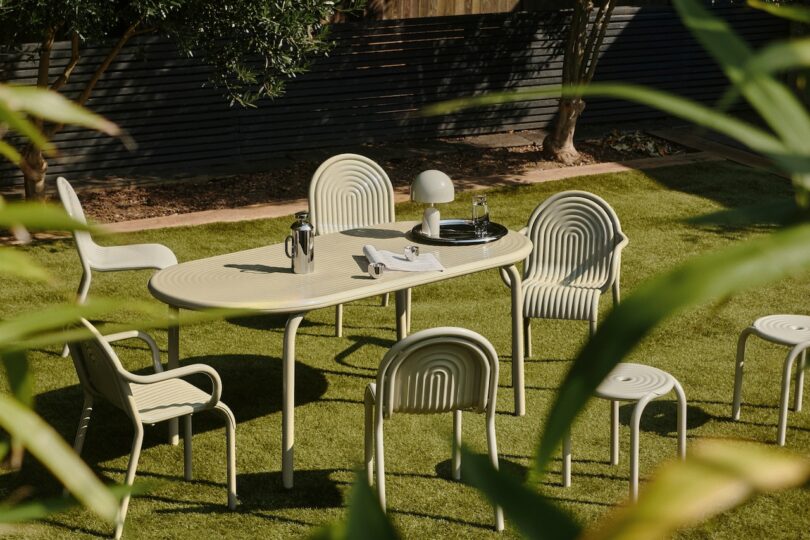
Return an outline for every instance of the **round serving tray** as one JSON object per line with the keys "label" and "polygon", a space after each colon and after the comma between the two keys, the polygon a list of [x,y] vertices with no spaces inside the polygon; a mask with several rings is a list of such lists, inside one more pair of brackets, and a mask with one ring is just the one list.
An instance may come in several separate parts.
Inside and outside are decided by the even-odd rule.
{"label": "round serving tray", "polygon": [[440,220],[440,237],[434,237],[428,236],[422,233],[422,224],[420,223],[411,229],[409,236],[415,241],[435,245],[467,245],[487,243],[497,240],[507,235],[508,231],[505,227],[497,223],[489,222],[485,236],[481,237],[476,236],[472,220],[454,219]]}

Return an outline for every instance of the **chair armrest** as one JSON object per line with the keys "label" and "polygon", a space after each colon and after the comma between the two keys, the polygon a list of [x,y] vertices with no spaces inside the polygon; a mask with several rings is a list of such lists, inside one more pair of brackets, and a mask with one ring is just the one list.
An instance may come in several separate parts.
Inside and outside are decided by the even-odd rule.
{"label": "chair armrest", "polygon": [[139,339],[143,341],[149,346],[151,353],[155,372],[158,373],[163,372],[163,367],[160,361],[160,352],[156,343],[152,337],[144,332],[136,330],[131,330],[103,336],[105,340],[109,343],[130,339]]}
{"label": "chair armrest", "polygon": [[206,405],[212,407],[220,401],[221,397],[222,384],[219,375],[215,369],[205,364],[195,364],[176,368],[150,375],[138,375],[128,372],[122,373],[122,377],[129,382],[139,384],[151,384],[168,380],[182,378],[194,374],[203,374],[209,377],[212,384],[211,400]]}

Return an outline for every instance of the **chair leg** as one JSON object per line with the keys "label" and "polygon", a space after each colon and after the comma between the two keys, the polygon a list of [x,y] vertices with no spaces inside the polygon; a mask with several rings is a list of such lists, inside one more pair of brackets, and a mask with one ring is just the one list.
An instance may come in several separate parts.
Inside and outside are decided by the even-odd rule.
{"label": "chair leg", "polygon": [[802,352],[797,369],[795,386],[794,401],[794,412],[800,412],[802,408],[803,395],[804,373],[806,366],[806,350]]}
{"label": "chair leg", "polygon": [[[126,475],[125,483],[128,487],[133,485],[142,446],[144,433],[143,426],[139,423],[135,425],[136,433],[132,445],[130,459]],[[127,494],[123,498],[121,504],[117,523],[114,536],[115,540],[120,540],[123,532],[124,523],[126,516],[131,495]]]}
{"label": "chair leg", "polygon": [[366,387],[364,403],[365,405],[365,411],[364,418],[365,422],[364,431],[364,458],[367,480],[369,486],[373,486],[374,440],[374,420],[375,390],[374,385],[371,384]]}
{"label": "chair leg", "polygon": [[453,437],[452,460],[452,478],[457,481],[461,480],[461,452],[462,430],[462,410],[455,410],[453,413]]}
{"label": "chair leg", "polygon": [[93,397],[89,394],[85,394],[79,423],[74,442],[73,448],[77,455],[81,455],[88,428],[91,420],[93,405]]}
{"label": "chair leg", "polygon": [[687,402],[684,390],[679,382],[675,379],[674,384],[674,389],[677,395],[678,407],[677,419],[678,427],[678,454],[681,459],[686,459],[686,440],[687,418]]}
{"label": "chair leg", "polygon": [[227,502],[229,510],[235,510],[238,504],[238,499],[236,481],[236,420],[231,410],[224,404],[220,402],[215,406],[215,410],[219,411],[224,417],[226,421],[227,468],[227,477],[228,493]]}
{"label": "chair leg", "polygon": [[562,483],[563,487],[570,487],[571,483],[572,467],[571,444],[571,436],[570,432],[567,432],[564,437],[563,441],[562,456],[563,461],[562,468]]}
{"label": "chair leg", "polygon": [[597,325],[596,314],[594,314],[594,318],[593,319],[589,321],[589,337],[593,337],[597,330]]}
{"label": "chair leg", "polygon": [[[84,400],[80,417],[79,423],[75,437],[73,448],[76,454],[80,456],[82,451],[88,428],[91,420],[93,403],[93,397],[89,394],[85,393]],[[63,496],[68,496],[68,492],[67,488],[63,488]]]}
{"label": "chair leg", "polygon": [[632,413],[631,426],[630,487],[630,498],[632,502],[636,501],[638,497],[639,469],[639,448],[640,420],[646,405],[651,401],[654,396],[649,394],[640,399],[636,404]]}
{"label": "chair leg", "polygon": [[526,358],[530,358],[532,355],[532,349],[531,326],[531,318],[527,317],[524,317],[524,337],[525,345],[524,343],[525,355]]}
{"label": "chair leg", "polygon": [[610,435],[611,451],[611,456],[610,461],[611,465],[618,465],[619,463],[619,401],[611,400],[611,431]]}
{"label": "chair leg", "polygon": [[381,306],[386,308],[389,304],[389,293],[384,293],[386,294],[381,295]]}
{"label": "chair leg", "polygon": [[804,351],[797,346],[788,353],[783,370],[782,386],[780,400],[780,410],[777,435],[777,444],[784,447],[786,435],[787,418],[790,383],[790,376],[794,362],[799,355]]}
{"label": "chair leg", "polygon": [[187,482],[193,480],[192,465],[192,415],[189,414],[183,417],[184,423],[184,436],[183,440],[184,452],[184,478]]}
{"label": "chair leg", "polygon": [[[83,304],[86,300],[88,294],[91,281],[91,271],[86,267],[83,272],[77,292],[76,301],[79,304]],[[66,343],[62,351],[61,356],[66,358],[69,354],[69,349]]]}
{"label": "chair leg", "polygon": [[[379,500],[382,510],[386,511],[385,473],[384,470],[384,447],[383,422],[382,417],[378,416],[375,418],[374,435],[375,452],[376,476],[377,488]],[[383,405],[378,403],[375,409]]]}
{"label": "chair leg", "polygon": [[752,331],[750,327],[743,330],[738,339],[736,360],[735,377],[732,410],[732,420],[739,420],[740,416],[741,402],[741,395],[743,379],[744,369],[745,353],[747,340]]}
{"label": "chair leg", "polygon": [[412,309],[412,289],[408,288],[406,291],[406,308],[405,306],[406,314],[406,331],[409,335],[411,331]]}
{"label": "chair leg", "polygon": [[343,319],[343,304],[338,304],[335,308],[335,337],[342,337]]}
{"label": "chair leg", "polygon": [[[499,465],[496,434],[495,427],[495,415],[493,410],[487,412],[487,430],[486,428],[488,452],[492,466],[498,471]],[[498,532],[504,530],[504,521],[502,508],[495,504],[495,527]],[[495,404],[490,404],[489,407],[495,407]]]}

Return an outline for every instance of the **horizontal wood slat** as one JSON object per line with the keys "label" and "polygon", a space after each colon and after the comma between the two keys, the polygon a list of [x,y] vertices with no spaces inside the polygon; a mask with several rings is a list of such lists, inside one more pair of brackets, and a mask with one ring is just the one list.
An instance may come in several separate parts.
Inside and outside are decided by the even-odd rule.
{"label": "horizontal wood slat", "polygon": [[[49,160],[49,175],[156,173],[169,170],[204,171],[212,165],[225,165],[313,149],[354,146],[369,142],[493,133],[517,129],[547,128],[555,116],[556,99],[532,100],[459,112],[445,117],[424,118],[416,114],[423,105],[455,97],[560,83],[566,14],[536,11],[501,13],[529,0],[383,1],[390,17],[335,24],[331,35],[337,44],[328,57],[315,62],[311,71],[290,81],[285,96],[261,102],[255,110],[231,107],[218,90],[207,84],[208,67],[179,54],[169,41],[147,36],[128,46],[100,82],[88,106],[120,124],[139,144],[130,152],[119,141],[70,126],[54,138],[61,154]],[[656,7],[636,8],[618,7],[607,32],[596,80],[644,83],[710,104],[718,99],[728,85],[723,75],[683,26],[672,9]],[[755,47],[788,35],[786,22],[749,8],[711,7]],[[595,124],[639,121],[663,117],[660,113],[637,105],[610,100],[589,100],[582,122]],[[107,49],[99,45],[83,50],[82,59],[65,90],[75,98]],[[30,54],[0,65],[0,80],[31,84],[36,76],[36,64]],[[70,57],[69,43],[56,43],[50,74],[55,79]],[[1,165],[0,178],[2,185],[20,181],[18,172],[8,165]],[[469,15],[486,9],[494,14]],[[24,50],[33,53],[35,45],[25,45]]]}

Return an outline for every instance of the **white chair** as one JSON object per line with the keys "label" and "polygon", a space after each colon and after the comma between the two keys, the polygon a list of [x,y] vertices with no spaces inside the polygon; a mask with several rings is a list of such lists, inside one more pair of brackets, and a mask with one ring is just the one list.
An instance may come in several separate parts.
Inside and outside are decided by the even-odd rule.
{"label": "white chair", "polygon": [[[498,465],[495,419],[499,364],[497,354],[492,345],[481,335],[463,328],[439,327],[418,332],[400,341],[390,349],[381,362],[376,383],[369,384],[365,393],[365,441],[364,454],[368,483],[373,486],[375,458],[378,496],[384,510],[386,506],[383,428],[384,419],[392,416],[394,412],[424,414],[453,412],[454,428],[452,459],[452,475],[455,480],[461,479],[461,447],[462,410],[485,413],[489,456],[493,466],[497,469]],[[503,516],[500,507],[495,506],[496,530],[503,530]]]}
{"label": "white chair", "polygon": [[[639,446],[640,420],[645,408],[650,401],[667,394],[674,389],[678,403],[677,421],[678,443],[678,454],[681,459],[685,459],[686,445],[686,424],[687,404],[685,394],[679,382],[665,371],[649,366],[631,363],[619,363],[596,390],[595,396],[611,401],[611,464],[616,466],[619,462],[619,401],[636,401],[631,420],[630,499],[636,502],[638,495],[639,469]],[[563,443],[563,486],[568,487],[571,483],[571,447],[570,436],[566,436]]]}
{"label": "white chair", "polygon": [[[614,305],[620,301],[620,279],[621,251],[628,243],[615,212],[602,198],[584,191],[566,191],[555,194],[539,205],[530,216],[527,227],[521,231],[531,239],[534,246],[524,265],[523,287],[524,301],[524,328],[526,355],[531,357],[531,318],[579,320],[589,320],[591,336],[597,328],[598,307],[601,294],[612,288]],[[507,277],[502,273],[504,280],[508,283]]]}
{"label": "white chair", "polygon": [[[334,156],[322,163],[313,175],[309,189],[309,205],[310,217],[315,228],[315,235],[321,235],[356,228],[366,227],[395,221],[394,191],[390,179],[380,165],[365,156],[347,153]],[[338,337],[342,336],[343,305],[339,303],[336,307],[335,330]],[[406,332],[410,330],[410,304],[411,292],[409,288],[406,303]],[[382,306],[388,306],[388,293],[382,296]]]}
{"label": "white chair", "polygon": [[794,401],[794,411],[801,412],[804,376],[806,364],[806,351],[810,345],[810,316],[783,314],[760,317],[742,332],[738,340],[732,413],[733,420],[739,420],[746,345],[748,337],[753,334],[767,341],[790,347],[783,366],[777,435],[777,443],[781,446],[785,445],[791,370],[797,358],[799,358],[796,374]]}
{"label": "white chair", "polygon": [[[221,401],[221,381],[216,371],[209,366],[198,364],[162,371],[158,348],[149,336],[140,332],[127,332],[104,337],[87,321],[82,318],[82,325],[91,332],[93,338],[68,345],[84,394],[84,402],[74,445],[77,455],[81,453],[91,418],[94,400],[100,398],[123,410],[132,421],[135,431],[126,478],[127,486],[133,484],[144,436],[143,424],[151,424],[184,417],[184,476],[186,480],[192,480],[192,414],[207,410],[218,411],[226,420],[228,509],[235,509],[237,503],[236,484],[235,432],[236,422],[231,410]],[[109,342],[128,338],[141,338],[150,346],[156,373],[151,375],[137,375],[125,370]],[[181,379],[192,374],[204,374],[211,380],[212,390],[210,394]],[[115,538],[121,537],[130,497],[126,495],[122,500]]]}
{"label": "white chair", "polygon": [[[73,234],[83,271],[77,293],[77,302],[82,303],[86,300],[91,282],[92,270],[103,272],[150,269],[159,270],[177,264],[177,259],[170,249],[160,244],[139,244],[105,247],[95,243],[88,231],[73,231]],[[82,223],[87,223],[80,201],[70,183],[63,177],[58,177],[57,182],[57,187],[60,199],[66,211],[73,219]],[[67,357],[68,351],[66,346],[62,355]]]}

